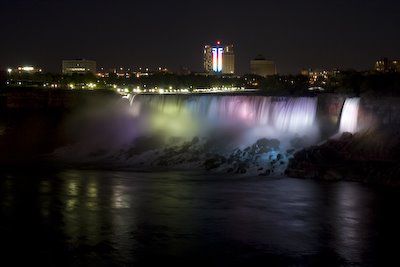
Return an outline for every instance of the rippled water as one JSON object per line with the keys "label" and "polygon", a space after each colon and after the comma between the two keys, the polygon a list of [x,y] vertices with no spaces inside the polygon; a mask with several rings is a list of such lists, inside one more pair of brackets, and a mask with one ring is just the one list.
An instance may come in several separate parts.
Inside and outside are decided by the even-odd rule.
{"label": "rippled water", "polygon": [[209,175],[196,173],[138,173],[107,171],[71,171],[2,172],[0,182],[0,231],[2,247],[2,261],[11,260],[15,263],[28,262],[32,267],[35,262],[41,265],[83,265],[102,266],[140,264],[146,265],[171,263],[188,266],[199,265],[216,265],[305,266],[375,265],[384,261],[395,260],[397,247],[389,242],[399,240],[399,220],[396,216],[400,195],[397,189],[372,188],[360,184],[346,182],[334,183],[284,178],[280,179],[213,177]]}

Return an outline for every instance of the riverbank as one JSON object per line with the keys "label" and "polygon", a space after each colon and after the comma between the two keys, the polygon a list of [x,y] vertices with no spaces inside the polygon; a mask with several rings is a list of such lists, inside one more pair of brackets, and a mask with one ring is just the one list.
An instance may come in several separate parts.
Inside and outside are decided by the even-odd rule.
{"label": "riverbank", "polygon": [[298,151],[289,162],[286,173],[289,177],[338,181],[354,181],[373,184],[377,184],[393,186],[400,186],[400,136],[398,132],[384,133],[379,133],[375,131],[359,133],[353,135],[349,133],[344,133],[339,139],[332,139],[318,146],[314,146]]}

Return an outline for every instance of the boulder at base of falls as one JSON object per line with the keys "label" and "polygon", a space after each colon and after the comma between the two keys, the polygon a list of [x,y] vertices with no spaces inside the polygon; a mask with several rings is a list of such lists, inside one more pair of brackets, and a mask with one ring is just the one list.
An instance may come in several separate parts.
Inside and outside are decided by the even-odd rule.
{"label": "boulder at base of falls", "polygon": [[210,157],[208,157],[205,161],[203,165],[206,170],[210,170],[215,169],[219,167],[223,164],[226,163],[226,158],[222,156],[218,155],[215,154]]}
{"label": "boulder at base of falls", "polygon": [[[265,176],[281,176],[286,168],[289,154],[280,151],[280,141],[276,139],[269,139],[263,138],[258,140],[253,144],[243,149],[237,148],[227,156],[226,162],[214,168],[219,168],[229,173]],[[214,160],[210,160],[207,165],[214,167]]]}

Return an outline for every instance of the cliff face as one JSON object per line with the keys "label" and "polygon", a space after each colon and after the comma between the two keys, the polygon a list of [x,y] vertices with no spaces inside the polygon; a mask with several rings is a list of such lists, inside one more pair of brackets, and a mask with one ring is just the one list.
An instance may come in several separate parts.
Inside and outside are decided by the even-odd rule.
{"label": "cliff face", "polygon": [[318,96],[317,122],[319,127],[322,139],[326,139],[335,134],[338,128],[339,123],[342,109],[344,103],[347,97],[345,95],[331,94],[326,94]]}
{"label": "cliff face", "polygon": [[82,90],[50,89],[28,88],[8,88],[0,90],[0,109],[17,110],[21,110],[32,109],[36,110],[47,109],[68,109],[98,102],[116,101],[120,100],[120,96],[111,91],[101,90],[92,91]]}
{"label": "cliff face", "polygon": [[[129,109],[127,103],[118,95],[112,92],[100,90],[92,91],[28,88],[9,88],[0,90],[0,164],[14,163],[22,165],[37,159],[39,155],[52,152],[55,148],[65,146],[79,141],[85,129],[92,125],[102,125],[97,127],[103,132],[112,127],[108,126],[120,119],[122,111]],[[96,136],[98,131],[94,131],[92,138]]]}
{"label": "cliff face", "polygon": [[359,126],[361,130],[367,130],[372,128],[381,131],[386,131],[389,129],[400,129],[400,97],[381,97],[377,98],[367,97],[362,97],[361,100],[359,115]]}

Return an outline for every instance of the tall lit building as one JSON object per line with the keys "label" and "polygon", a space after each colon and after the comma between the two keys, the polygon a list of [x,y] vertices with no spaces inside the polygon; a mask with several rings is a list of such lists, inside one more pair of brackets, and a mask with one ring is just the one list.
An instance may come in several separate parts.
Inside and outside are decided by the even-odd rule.
{"label": "tall lit building", "polygon": [[212,48],[210,45],[206,45],[204,48],[203,62],[204,70],[208,73],[213,72],[213,59]]}
{"label": "tall lit building", "polygon": [[62,73],[65,74],[82,74],[91,73],[95,74],[96,72],[96,62],[91,60],[80,59],[78,60],[63,60],[62,63]]}
{"label": "tall lit building", "polygon": [[250,66],[251,74],[253,74],[265,77],[275,75],[277,74],[276,66],[274,62],[269,60],[266,60],[263,56],[259,55],[254,59],[250,61]]}
{"label": "tall lit building", "polygon": [[235,58],[233,45],[222,46],[220,42],[217,42],[217,44],[212,46],[207,44],[204,48],[204,68],[207,73],[220,74],[235,74]]}
{"label": "tall lit building", "polygon": [[224,47],[223,59],[222,66],[223,64],[222,70],[223,74],[234,74],[235,72],[235,60],[234,49],[233,45],[228,45]]}

